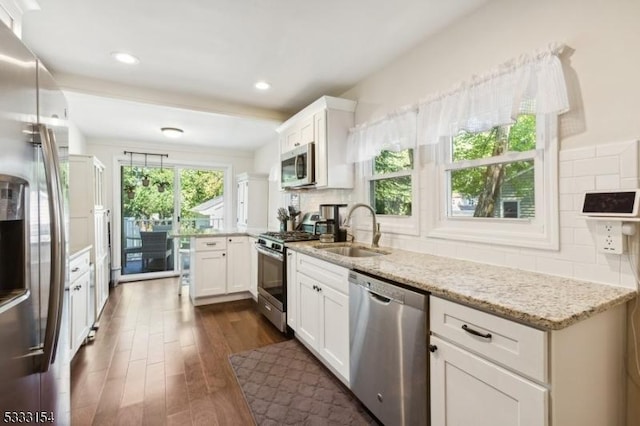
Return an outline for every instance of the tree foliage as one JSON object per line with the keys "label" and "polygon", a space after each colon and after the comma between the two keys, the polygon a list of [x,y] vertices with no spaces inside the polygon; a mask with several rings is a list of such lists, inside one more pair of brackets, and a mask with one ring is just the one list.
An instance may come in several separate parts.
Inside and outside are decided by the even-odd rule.
{"label": "tree foliage", "polygon": [[[123,211],[125,217],[133,217],[145,220],[155,218],[162,220],[172,219],[174,210],[174,170],[170,168],[153,168],[145,169],[141,167],[122,167],[122,187]],[[223,171],[211,171],[186,169],[181,171],[181,209],[180,216],[187,218],[193,218],[200,215],[189,210],[195,206],[215,197],[223,194]],[[142,186],[142,179],[146,175],[150,182],[148,187]],[[158,189],[158,185],[164,185],[165,189],[162,193]],[[129,192],[133,192],[133,198],[129,197]]]}
{"label": "tree foliage", "polygon": [[[374,200],[376,214],[395,215],[411,215],[412,207],[411,175],[405,175],[373,180],[371,182],[371,199]],[[388,151],[382,151],[374,160],[373,166],[375,175],[381,175],[409,170],[413,170],[413,150],[408,149],[400,152]]]}

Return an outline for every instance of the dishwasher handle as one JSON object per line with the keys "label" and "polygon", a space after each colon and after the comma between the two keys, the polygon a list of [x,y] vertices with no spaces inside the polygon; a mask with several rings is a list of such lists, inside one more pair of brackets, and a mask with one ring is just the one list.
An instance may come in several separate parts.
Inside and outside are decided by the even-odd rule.
{"label": "dishwasher handle", "polygon": [[393,299],[388,298],[376,293],[369,289],[365,288],[364,288],[369,294],[371,298],[380,302],[386,305],[390,304],[392,300]]}

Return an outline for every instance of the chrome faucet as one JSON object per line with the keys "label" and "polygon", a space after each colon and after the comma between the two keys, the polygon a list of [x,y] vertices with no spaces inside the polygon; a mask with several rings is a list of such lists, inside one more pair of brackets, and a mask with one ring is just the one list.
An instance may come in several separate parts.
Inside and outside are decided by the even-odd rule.
{"label": "chrome faucet", "polygon": [[353,211],[359,207],[363,207],[368,209],[370,211],[372,219],[372,240],[371,247],[375,248],[378,247],[378,242],[381,236],[379,223],[378,225],[377,221],[376,216],[374,209],[370,205],[362,203],[356,203],[350,208],[344,221],[342,226],[346,226],[351,218]]}

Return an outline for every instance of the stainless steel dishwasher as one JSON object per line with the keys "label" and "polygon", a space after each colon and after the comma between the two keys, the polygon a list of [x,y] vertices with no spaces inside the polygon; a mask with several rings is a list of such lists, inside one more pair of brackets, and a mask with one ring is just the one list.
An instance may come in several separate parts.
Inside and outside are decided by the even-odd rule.
{"label": "stainless steel dishwasher", "polygon": [[350,370],[350,388],[360,400],[380,421],[389,426],[402,425],[428,425],[428,387],[427,326],[428,296],[351,270],[349,274]]}

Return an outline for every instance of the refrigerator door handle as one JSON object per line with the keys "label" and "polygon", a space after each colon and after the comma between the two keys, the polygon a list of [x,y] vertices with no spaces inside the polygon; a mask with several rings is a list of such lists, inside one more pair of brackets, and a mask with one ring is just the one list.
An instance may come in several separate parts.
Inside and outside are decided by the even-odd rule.
{"label": "refrigerator door handle", "polygon": [[62,200],[62,189],[60,179],[59,161],[56,146],[54,132],[42,124],[37,124],[40,136],[47,189],[49,196],[49,210],[51,221],[50,235],[51,239],[51,281],[49,291],[49,300],[47,320],[40,370],[44,372],[48,371],[49,367],[55,360],[55,355],[59,336],[63,310],[64,286],[66,273],[65,252],[66,248],[64,240],[65,236]]}

